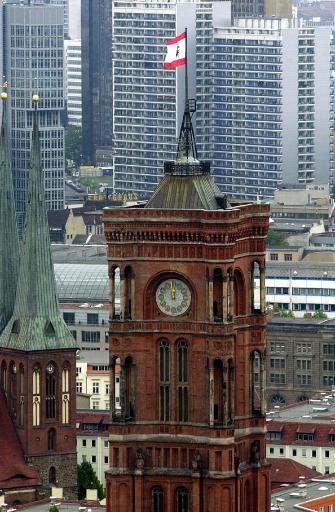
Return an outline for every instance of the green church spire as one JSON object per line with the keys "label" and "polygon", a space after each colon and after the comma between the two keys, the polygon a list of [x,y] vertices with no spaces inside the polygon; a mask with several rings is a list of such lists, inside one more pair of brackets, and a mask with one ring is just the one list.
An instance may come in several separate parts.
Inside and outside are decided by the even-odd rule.
{"label": "green church spire", "polygon": [[2,122],[0,132],[0,334],[12,316],[15,300],[19,262],[19,246],[16,219],[13,186],[9,153],[7,119],[6,107],[7,93],[4,88],[1,94],[1,98],[3,105]]}
{"label": "green church spire", "polygon": [[35,106],[33,117],[33,126],[30,170],[28,184],[25,225],[21,253],[19,274],[16,298],[13,315],[0,337],[0,346],[18,350],[30,351],[56,349],[76,348],[77,345],[61,316],[58,305],[53,265],[51,255],[49,232],[45,200],[44,181],[41,159],[37,106],[38,96],[34,94],[33,99]]}

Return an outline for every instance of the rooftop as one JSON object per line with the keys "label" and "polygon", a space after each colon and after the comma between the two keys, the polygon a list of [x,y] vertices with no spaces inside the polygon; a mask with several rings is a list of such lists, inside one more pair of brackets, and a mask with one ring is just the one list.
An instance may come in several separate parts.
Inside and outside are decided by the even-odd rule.
{"label": "rooftop", "polygon": [[313,479],[311,483],[306,484],[302,481],[293,487],[287,487],[272,493],[271,504],[272,502],[271,512],[296,512],[297,509],[308,511],[312,511],[316,508],[311,509],[303,505],[309,501],[319,499],[323,497],[335,494],[335,478],[323,478]]}
{"label": "rooftop", "polygon": [[278,407],[278,406],[267,413],[267,426],[268,430],[271,430],[271,426],[273,422],[291,422],[314,423],[333,425],[335,433],[335,391],[327,393],[322,393],[314,399],[289,406]]}

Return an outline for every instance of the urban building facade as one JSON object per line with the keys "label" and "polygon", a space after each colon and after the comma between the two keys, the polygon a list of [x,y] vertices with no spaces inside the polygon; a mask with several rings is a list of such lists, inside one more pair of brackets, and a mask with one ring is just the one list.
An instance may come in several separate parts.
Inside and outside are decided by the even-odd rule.
{"label": "urban building facade", "polygon": [[292,16],[292,0],[232,0],[232,14],[233,18],[249,18],[274,17],[272,16],[287,18]]}
{"label": "urban building facade", "polygon": [[335,350],[335,326],[333,320],[282,318],[275,315],[268,324],[267,369],[267,399],[269,404],[278,405],[293,403],[310,399],[321,392],[325,394],[331,393],[335,383],[335,362],[334,358]]}
{"label": "urban building facade", "polygon": [[82,146],[83,162],[88,163],[95,163],[95,152],[98,147],[112,148],[113,122],[113,94],[112,71],[112,0],[82,0],[81,7],[82,70],[82,103],[83,123]]}
{"label": "urban building facade", "polygon": [[64,65],[65,63],[64,71],[65,97],[67,112],[67,121],[69,125],[82,126],[82,85],[81,62],[81,40],[64,40]]}
{"label": "urban building facade", "polygon": [[32,113],[31,98],[33,93],[40,90],[40,115],[42,155],[47,206],[48,210],[64,209],[64,133],[61,116],[64,110],[63,55],[64,21],[63,8],[49,5],[29,5],[28,2],[15,4],[7,1],[2,7],[4,32],[3,72],[8,83],[9,99],[9,122],[11,138],[11,156],[18,225],[21,233],[23,228],[30,155],[30,145],[32,130]]}
{"label": "urban building facade", "polygon": [[90,462],[104,488],[106,485],[105,473],[109,468],[109,446],[108,433],[110,421],[110,416],[108,412],[94,411],[77,411],[76,423],[77,425],[77,457],[78,465],[85,461]]}
{"label": "urban building facade", "polygon": [[148,2],[141,0],[134,5],[132,1],[122,0],[114,3],[113,10],[113,84],[114,96],[113,101],[114,157],[115,189],[122,192],[130,190],[145,196],[152,193],[163,173],[164,161],[171,158],[171,152],[175,151],[178,132],[184,109],[184,67],[177,70],[166,70],[163,66],[166,41],[183,32],[186,26],[188,31],[188,64],[190,97],[196,98],[196,29],[197,18],[203,35],[212,25],[213,15],[218,25],[225,24],[230,18],[230,4],[226,2],[213,2],[214,14],[204,15],[208,10],[212,13],[212,2],[204,3],[199,1],[180,3],[176,1],[156,2]]}
{"label": "urban building facade", "polygon": [[[198,84],[198,103],[197,132],[201,143],[198,148],[205,159],[212,155],[214,177],[221,190],[237,198],[256,199],[260,197],[270,198],[281,181],[292,183],[328,183],[332,166],[331,135],[331,110],[332,98],[331,75],[331,27],[303,27],[298,20],[278,19],[262,19],[236,20],[234,27],[216,29],[211,37],[210,32],[203,48],[199,53],[199,67],[203,70],[201,80]],[[210,111],[210,120],[206,119],[208,104]]]}
{"label": "urban building facade", "polygon": [[267,416],[267,457],[289,458],[323,474],[333,474],[335,471],[335,438],[333,430],[334,397],[331,392],[328,396],[324,394],[322,399],[311,400],[297,406],[288,408],[282,407],[276,410],[272,410]]}
{"label": "urban building facade", "polygon": [[[134,509],[140,512],[159,512],[166,509],[181,512],[210,512],[218,507],[232,511],[265,512],[270,511],[270,469],[265,457],[265,241],[269,219],[269,206],[262,204],[243,204],[231,209],[210,175],[209,162],[197,160],[189,107],[186,103],[176,160],[164,162],[165,175],[152,196],[143,208],[104,208],[104,224],[108,251],[110,319],[109,329],[111,376],[110,468],[106,473],[107,510],[115,512]],[[261,275],[261,309],[255,309],[253,280],[249,278],[258,267]],[[120,405],[116,408],[115,393],[115,375],[118,362],[120,366]],[[120,273],[120,310],[116,311],[115,284],[117,268]]]}

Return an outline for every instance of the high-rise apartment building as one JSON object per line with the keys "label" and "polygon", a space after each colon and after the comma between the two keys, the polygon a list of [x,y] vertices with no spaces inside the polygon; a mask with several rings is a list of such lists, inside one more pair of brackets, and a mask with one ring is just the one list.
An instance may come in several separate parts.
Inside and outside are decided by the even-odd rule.
{"label": "high-rise apartment building", "polygon": [[234,18],[259,17],[275,16],[282,17],[292,17],[292,0],[232,0],[232,14]]}
{"label": "high-rise apartment building", "polygon": [[62,7],[47,5],[31,5],[27,3],[15,4],[9,1],[2,6],[4,34],[3,71],[8,82],[9,100],[9,122],[11,141],[12,170],[14,179],[14,191],[20,232],[22,228],[26,202],[27,177],[29,173],[30,147],[32,128],[32,109],[31,98],[33,93],[38,91],[40,95],[40,113],[42,156],[45,182],[47,209],[52,210],[62,209],[64,205],[64,130],[62,126],[61,115],[64,109],[63,58],[64,16]]}
{"label": "high-rise apartment building", "polygon": [[[163,171],[163,162],[171,158],[171,150],[175,151],[178,129],[181,122],[184,106],[184,67],[177,70],[166,70],[163,66],[167,40],[188,28],[188,57],[189,93],[191,98],[195,98],[196,68],[196,22],[205,6],[213,4],[198,1],[181,3],[167,0],[163,2],[140,0],[134,5],[130,0],[118,0],[113,5],[113,92],[114,160],[115,188],[119,191],[131,190],[143,195],[153,191]],[[230,16],[230,2],[214,2],[216,19],[217,24],[222,26]],[[201,18],[201,29],[204,35],[212,26],[212,19]]]}
{"label": "high-rise apartment building", "polygon": [[112,110],[113,100],[112,65],[112,0],[82,0],[81,10],[82,50],[82,78],[83,132],[83,161],[88,162],[95,162],[95,153],[97,148],[112,148],[112,123],[113,115]]}
{"label": "high-rise apartment building", "polygon": [[[213,38],[198,39],[198,105],[197,126],[200,152],[203,157],[212,159],[215,179],[221,190],[238,198],[255,199],[259,196],[272,197],[278,182],[301,183],[328,183],[332,162],[331,139],[331,105],[332,99],[331,76],[331,27],[303,27],[295,20],[279,19],[237,20],[234,27],[216,28]],[[210,109],[210,119],[208,122],[208,109]]]}
{"label": "high-rise apartment building", "polygon": [[82,124],[82,87],[81,82],[82,78],[81,71],[81,40],[66,40],[64,41],[65,87],[65,97],[67,109],[67,118],[68,124],[79,126],[83,125]]}
{"label": "high-rise apartment building", "polygon": [[[44,5],[45,4],[61,6],[63,8],[64,16],[64,37],[67,38],[69,37],[69,1],[71,0],[43,0]],[[34,2],[39,1],[37,0],[33,0]]]}

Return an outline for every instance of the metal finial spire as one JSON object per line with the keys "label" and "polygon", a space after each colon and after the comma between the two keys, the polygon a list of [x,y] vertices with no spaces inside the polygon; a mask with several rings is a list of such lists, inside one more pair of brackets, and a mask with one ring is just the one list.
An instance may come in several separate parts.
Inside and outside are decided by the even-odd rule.
{"label": "metal finial spire", "polygon": [[4,328],[12,315],[15,301],[19,263],[19,245],[17,229],[14,197],[9,148],[7,120],[7,83],[4,78],[2,85],[1,99],[3,104],[2,121],[0,133],[0,240],[0,333]]}
{"label": "metal finial spire", "polygon": [[0,337],[0,346],[20,350],[39,350],[77,348],[77,345],[62,318],[58,306],[55,279],[51,252],[44,186],[44,180],[41,157],[37,104],[40,98],[36,94],[32,97],[34,105],[30,171],[28,180],[27,205],[16,300],[13,315]]}

